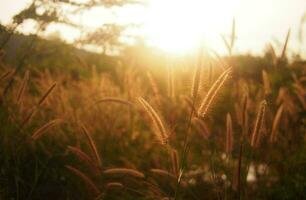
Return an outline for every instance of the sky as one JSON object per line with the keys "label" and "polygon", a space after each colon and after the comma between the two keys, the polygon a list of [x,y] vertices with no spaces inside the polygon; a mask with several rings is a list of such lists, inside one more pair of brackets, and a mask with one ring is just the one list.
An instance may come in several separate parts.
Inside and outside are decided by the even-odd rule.
{"label": "sky", "polygon": [[[239,53],[252,53],[256,54],[261,53],[267,43],[271,43],[280,51],[281,46],[278,42],[283,43],[289,28],[291,29],[291,35],[289,43],[289,49],[292,53],[300,51],[305,58],[306,52],[306,24],[304,24],[304,45],[298,41],[298,32],[301,25],[301,18],[306,12],[306,0],[201,0],[149,0],[149,6],[145,7],[137,7],[129,6],[125,8],[110,11],[95,9],[88,12],[81,16],[76,17],[76,21],[85,24],[88,30],[92,29],[115,18],[122,24],[131,22],[143,24],[142,29],[135,31],[140,35],[147,39],[148,44],[170,52],[182,53],[196,47],[200,42],[213,49],[222,53],[227,51],[219,35],[229,36],[233,19],[235,17],[236,31],[236,41],[234,52]],[[10,22],[13,15],[17,13],[32,1],[30,0],[0,0],[0,22],[6,24]],[[80,32],[58,26],[52,26],[48,32],[58,30],[65,39],[70,42],[80,36]],[[29,31],[27,27],[23,27],[25,32]]]}

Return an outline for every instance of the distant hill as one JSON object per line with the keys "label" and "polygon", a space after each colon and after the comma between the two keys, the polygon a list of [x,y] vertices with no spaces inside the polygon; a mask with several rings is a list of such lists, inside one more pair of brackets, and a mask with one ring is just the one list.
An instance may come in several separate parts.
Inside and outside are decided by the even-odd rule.
{"label": "distant hill", "polygon": [[[25,66],[30,66],[34,67],[38,69],[42,69],[59,70],[64,72],[79,71],[88,71],[89,66],[95,65],[98,71],[108,71],[112,70],[118,58],[101,54],[89,52],[85,50],[77,48],[58,39],[51,40],[39,38],[34,35],[26,35],[18,33],[14,33],[6,43],[3,47],[5,54],[3,58],[2,58],[4,62],[12,66],[16,66],[24,56],[26,54]],[[0,25],[0,46],[5,41],[9,35],[4,26]],[[32,48],[30,48],[32,42],[33,44]]]}
{"label": "distant hill", "polygon": [[[49,69],[51,71],[59,71],[67,74],[71,74],[76,77],[89,75],[91,66],[96,66],[97,72],[114,72],[118,62],[123,61],[126,65],[140,68],[144,71],[148,69],[153,72],[162,76],[165,75],[166,71],[162,70],[167,62],[167,56],[143,44],[127,47],[125,49],[120,57],[104,55],[87,51],[66,43],[57,38],[47,39],[39,38],[33,35],[26,35],[18,33],[14,33],[4,47],[5,55],[2,60],[13,67],[18,65],[22,57],[27,54],[24,66],[39,70]],[[257,77],[257,81],[261,81],[261,74],[263,69],[267,70],[275,68],[275,59],[271,53],[272,52],[266,52],[264,56],[242,55],[235,55],[230,58],[226,59],[230,65],[235,66],[238,75],[246,77],[250,79]],[[5,27],[0,24],[0,46],[6,39],[9,34]],[[286,71],[289,64],[287,58],[278,63],[276,69]],[[305,66],[305,60],[299,59],[293,59],[291,67]],[[30,44],[34,39],[34,44],[33,48],[29,48]]]}

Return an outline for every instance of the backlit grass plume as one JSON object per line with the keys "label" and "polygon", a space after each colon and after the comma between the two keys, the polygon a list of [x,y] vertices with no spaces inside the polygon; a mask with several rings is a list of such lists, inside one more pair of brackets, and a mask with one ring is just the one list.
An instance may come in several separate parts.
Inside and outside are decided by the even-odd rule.
{"label": "backlit grass plume", "polygon": [[103,173],[107,175],[126,175],[131,176],[137,178],[143,178],[145,177],[144,174],[134,169],[122,168],[113,168],[109,169],[105,169]]}
{"label": "backlit grass plume", "polygon": [[231,115],[228,113],[227,112],[226,121],[226,153],[229,157],[231,153],[233,148],[233,131]]}
{"label": "backlit grass plume", "polygon": [[113,97],[106,97],[104,98],[99,100],[94,103],[93,105],[99,104],[105,102],[112,102],[121,104],[130,106],[134,106],[133,105],[131,102],[124,99]]}
{"label": "backlit grass plume", "polygon": [[55,82],[46,92],[40,99],[38,102],[38,104],[39,106],[43,104],[52,91],[53,91],[57,84]]}
{"label": "backlit grass plume", "polygon": [[29,71],[26,71],[24,77],[18,90],[17,98],[16,102],[18,103],[16,104],[20,104],[22,100],[22,98],[27,87],[28,82],[29,78]]}
{"label": "backlit grass plume", "polygon": [[202,101],[202,102],[199,108],[198,109],[198,116],[202,118],[205,118],[206,115],[213,102],[216,98],[217,95],[220,91],[229,77],[232,70],[232,68],[230,67],[223,72],[214,83],[212,87],[211,87]]}
{"label": "backlit grass plume", "polygon": [[98,166],[101,166],[102,164],[101,158],[100,157],[95,143],[88,131],[84,125],[81,126],[82,130],[82,131],[88,140],[90,147],[94,156]]}
{"label": "backlit grass plume", "polygon": [[76,175],[81,178],[88,187],[94,194],[95,197],[99,195],[100,193],[99,189],[98,188],[92,180],[86,175],[82,172],[76,168],[69,165],[66,165],[65,167]]}
{"label": "backlit grass plume", "polygon": [[98,175],[100,172],[100,170],[96,163],[89,155],[84,152],[79,148],[77,147],[69,146],[68,145],[67,150],[73,154],[81,161],[90,168],[95,175]]}
{"label": "backlit grass plume", "polygon": [[193,99],[193,102],[195,102],[198,95],[200,83],[201,75],[201,66],[202,65],[198,64],[195,70],[193,78],[192,86],[191,91],[191,95]]}
{"label": "backlit grass plume", "polygon": [[38,139],[43,135],[50,129],[60,123],[63,120],[58,119],[54,119],[56,120],[53,120],[47,123],[41,127],[36,130],[32,135],[33,136],[31,136],[33,140],[37,140]]}
{"label": "backlit grass plume", "polygon": [[271,131],[271,136],[270,138],[271,142],[275,142],[276,141],[277,133],[277,129],[278,129],[281,118],[283,111],[283,107],[284,109],[283,103],[278,109],[273,121],[272,132]]}
{"label": "backlit grass plume", "polygon": [[269,78],[267,72],[264,70],[262,70],[262,76],[264,88],[265,95],[269,95],[271,92],[271,88]]}
{"label": "backlit grass plume", "polygon": [[154,132],[157,138],[161,144],[167,144],[168,137],[168,133],[160,117],[157,113],[147,101],[140,97],[139,96],[138,100],[151,119],[153,123],[154,128]]}
{"label": "backlit grass plume", "polygon": [[265,110],[266,108],[267,103],[266,100],[263,100],[260,104],[259,112],[257,114],[256,121],[253,129],[251,141],[251,145],[252,147],[256,147],[258,144],[260,139],[260,135],[264,121]]}

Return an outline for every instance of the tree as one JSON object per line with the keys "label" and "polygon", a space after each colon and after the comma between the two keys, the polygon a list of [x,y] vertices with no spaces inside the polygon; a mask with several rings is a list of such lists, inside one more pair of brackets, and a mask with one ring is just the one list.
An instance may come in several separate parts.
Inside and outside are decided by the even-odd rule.
{"label": "tree", "polygon": [[[129,4],[142,4],[144,0],[89,0],[85,1],[73,0],[33,0],[33,2],[26,8],[16,15],[14,16],[13,21],[14,24],[19,25],[25,21],[30,19],[35,21],[39,25],[37,30],[45,30],[45,28],[51,24],[62,24],[78,29],[79,31],[83,30],[82,24],[76,24],[72,19],[76,16],[81,13],[97,7],[103,8],[122,7]],[[118,39],[127,26],[121,26],[117,24],[105,24],[101,27],[97,27],[97,29],[87,34],[79,40],[79,44],[86,45],[98,45],[102,48],[104,53],[111,46],[121,45]]]}

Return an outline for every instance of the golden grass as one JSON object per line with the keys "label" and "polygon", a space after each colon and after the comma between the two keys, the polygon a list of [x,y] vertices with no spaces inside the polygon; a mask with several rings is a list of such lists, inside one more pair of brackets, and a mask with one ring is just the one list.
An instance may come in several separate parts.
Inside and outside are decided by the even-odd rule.
{"label": "golden grass", "polygon": [[147,76],[149,80],[149,82],[151,86],[153,94],[159,106],[161,103],[161,98],[159,89],[155,80],[150,72],[147,72]]}
{"label": "golden grass", "polygon": [[79,148],[71,146],[69,146],[68,145],[67,150],[71,152],[81,159],[83,161],[85,161],[91,164],[93,163],[93,160],[84,152]]}
{"label": "golden grass", "polygon": [[283,103],[282,105],[280,105],[277,111],[273,121],[272,131],[271,133],[270,140],[271,142],[275,142],[276,141],[278,129],[280,122],[284,107]]}
{"label": "golden grass", "polygon": [[103,171],[103,174],[110,175],[126,175],[138,178],[143,178],[145,177],[144,174],[134,169],[122,168],[110,168],[112,169],[107,169]]}
{"label": "golden grass", "polygon": [[[23,79],[17,76],[15,80],[22,80],[10,97],[13,103],[8,110],[17,123],[20,118],[22,126],[28,125],[23,131],[30,131],[32,140],[37,140],[52,130],[61,120],[50,120],[59,116],[68,123],[53,130],[68,134],[60,134],[63,143],[76,145],[67,147],[68,156],[73,156],[79,160],[74,164],[65,167],[82,179],[98,199],[107,195],[107,189],[122,188],[126,192],[136,193],[152,199],[159,199],[168,195],[168,185],[173,191],[176,183],[182,182],[186,185],[209,184],[217,190],[221,190],[219,184],[224,184],[229,193],[230,183],[234,191],[239,194],[243,187],[248,187],[248,183],[244,179],[244,163],[248,168],[248,162],[253,162],[247,157],[249,150],[256,151],[254,162],[256,167],[257,154],[264,152],[261,148],[257,148],[263,138],[261,134],[264,129],[264,124],[273,124],[270,137],[270,142],[276,142],[280,127],[284,130],[288,130],[292,121],[297,122],[300,112],[303,108],[303,96],[305,92],[303,86],[306,77],[298,78],[298,73],[292,75],[293,84],[289,86],[280,86],[278,98],[271,94],[273,88],[267,75],[273,78],[272,70],[267,69],[262,71],[263,91],[260,84],[256,84],[253,80],[246,80],[237,73],[237,79],[227,96],[234,105],[217,110],[218,120],[207,117],[211,108],[231,75],[232,68],[227,68],[217,78],[213,72],[215,63],[209,63],[207,74],[201,72],[206,67],[199,64],[193,69],[186,67],[186,71],[175,73],[176,68],[171,68],[169,80],[170,87],[167,92],[167,82],[160,82],[160,89],[149,72],[146,77],[137,74],[135,69],[127,70],[116,84],[109,75],[100,75],[93,69],[93,78],[89,80],[74,80],[64,75],[57,77],[58,88],[55,92],[56,83],[52,85],[44,93],[32,109],[33,99],[29,98],[33,94],[25,95],[30,74],[26,72]],[[42,91],[55,81],[51,72],[47,71],[39,74],[39,78],[32,76],[30,81],[36,81],[38,90]],[[152,144],[152,137],[142,134],[145,130],[142,121],[144,114],[148,116],[149,125],[160,144],[167,145],[167,152],[159,145]],[[107,160],[103,162],[103,167],[108,164],[122,166],[108,169],[108,167],[102,168],[102,161],[97,147],[110,148],[123,148],[117,155],[112,152],[105,151]],[[134,98],[140,95],[145,96],[147,100],[141,97],[137,99],[142,108],[145,112],[138,115],[114,104],[122,104],[130,107],[135,106]],[[25,118],[15,116],[15,100],[24,107]],[[185,150],[185,144],[181,139],[189,130],[200,133],[204,140],[195,135],[191,134]],[[192,77],[191,95],[188,84],[186,88],[182,85],[174,85],[174,73],[177,83]],[[263,98],[263,92],[268,96],[271,107],[265,115],[267,102],[262,100],[256,113],[257,102]],[[245,145],[244,139],[249,136],[250,116],[256,116],[250,135],[249,141],[250,145]],[[202,91],[201,85],[203,80],[208,79],[212,86],[206,91]],[[103,107],[97,106],[93,109],[86,109],[89,101],[95,104],[106,103]],[[134,192],[129,191],[129,183],[137,183],[137,188]],[[5,80],[11,72],[6,70],[0,80]],[[80,147],[84,145],[89,145],[89,152],[84,152]],[[48,122],[40,127],[36,127],[40,119]],[[116,180],[121,177],[138,179],[124,179],[124,185]],[[192,109],[189,126],[185,126],[188,115]],[[218,180],[220,174],[226,174],[226,180]],[[48,99],[49,108],[40,106]],[[176,132],[171,137],[171,148],[170,144],[170,130]],[[214,176],[213,180],[208,180],[207,174]],[[34,123],[30,123],[35,113],[36,115]],[[222,121],[226,116],[226,123],[221,123],[217,120]],[[99,190],[98,185],[104,189],[102,194]],[[234,136],[240,138],[240,142],[234,140]],[[94,140],[91,132],[98,135]],[[244,90],[244,85],[248,85],[250,89]],[[83,135],[77,134],[80,127]],[[51,93],[57,98],[49,98]],[[176,99],[168,99],[167,94]],[[46,152],[52,157],[52,151]],[[224,150],[227,156],[223,160]],[[280,140],[276,145],[283,145]],[[186,198],[179,195],[178,199]],[[257,82],[261,77],[255,77]],[[143,172],[134,169],[144,169]],[[82,172],[84,166],[87,171]],[[143,85],[149,80],[149,84]],[[199,101],[199,107],[195,101]],[[235,115],[231,112],[235,109]],[[80,121],[86,125],[80,125]],[[176,190],[181,193],[187,192]],[[169,126],[164,122],[169,122]],[[165,157],[163,153],[168,153]],[[10,144],[10,141],[4,143]]]}
{"label": "golden grass", "polygon": [[244,94],[242,105],[242,132],[243,130],[242,136],[245,137],[248,133],[249,126],[248,125],[248,94]]}
{"label": "golden grass", "polygon": [[255,123],[252,134],[251,142],[251,146],[254,147],[256,147],[258,144],[259,143],[261,134],[262,128],[264,121],[265,111],[267,103],[264,99],[260,104],[260,107],[258,112],[257,115]]}
{"label": "golden grass", "polygon": [[289,39],[290,35],[290,31],[291,33],[290,28],[287,33],[285,41],[281,54],[281,59],[284,59],[286,56],[286,52]]}
{"label": "golden grass", "polygon": [[203,67],[199,64],[198,64],[195,71],[193,76],[193,80],[191,90],[191,95],[193,99],[193,105],[194,103],[197,99],[200,86],[201,74],[201,67]]}
{"label": "golden grass", "polygon": [[151,172],[158,175],[163,176],[167,178],[168,177],[173,178],[175,180],[179,179],[177,178],[179,177],[174,174],[162,169],[150,169],[150,173]]}
{"label": "golden grass", "polygon": [[106,188],[108,189],[117,188],[123,188],[124,186],[122,183],[118,182],[110,182],[106,184]]}
{"label": "golden grass", "polygon": [[230,67],[223,72],[214,83],[207,93],[205,97],[204,97],[200,106],[199,107],[197,112],[198,114],[201,118],[205,118],[212,104],[223,86],[228,79],[232,70],[231,67]]}
{"label": "golden grass", "polygon": [[47,98],[54,89],[56,87],[56,83],[54,83],[54,84],[50,86],[50,87],[46,92],[41,98],[38,102],[39,107],[41,105],[42,105]]}
{"label": "golden grass", "polygon": [[86,165],[90,167],[90,168],[93,172],[94,174],[98,175],[100,172],[100,170],[96,164],[96,162],[90,158],[90,156],[84,152],[79,148],[77,147],[69,146],[68,145],[67,150],[73,154],[78,157],[78,159],[84,163],[86,163]]}
{"label": "golden grass", "polygon": [[202,138],[209,139],[210,135],[210,132],[207,126],[203,120],[198,118],[194,118],[193,121],[193,123],[197,129],[197,130],[201,135],[202,136],[204,137]]}
{"label": "golden grass", "polygon": [[173,172],[178,178],[179,172],[179,165],[180,167],[178,153],[176,150],[172,150],[171,153],[171,157]]}
{"label": "golden grass", "polygon": [[112,97],[106,97],[97,101],[95,101],[93,105],[94,105],[106,102],[112,102],[121,104],[131,106],[133,106],[133,102],[132,104],[131,102],[120,98]]}
{"label": "golden grass", "polygon": [[228,113],[227,112],[226,119],[226,152],[228,156],[230,156],[233,148],[233,131],[231,115]]}
{"label": "golden grass", "polygon": [[175,80],[173,79],[175,79],[173,66],[169,64],[168,63],[168,68],[167,66],[168,72],[168,97],[170,97],[172,100],[175,96],[175,83],[174,85]]}
{"label": "golden grass", "polygon": [[39,128],[35,131],[34,132],[31,137],[34,140],[36,140],[43,136],[48,131],[52,128],[54,127],[61,122],[63,121],[60,119],[56,119],[54,120],[53,120],[45,124],[41,127]]}
{"label": "golden grass", "polygon": [[160,116],[157,113],[147,101],[140,97],[138,100],[151,119],[153,123],[154,127],[154,132],[156,136],[160,143],[164,145],[168,143],[168,139],[169,135],[168,132],[163,123]]}
{"label": "golden grass", "polygon": [[19,104],[21,103],[22,99],[22,98],[27,87],[28,79],[29,81],[30,72],[28,71],[26,71],[24,77],[18,90],[17,98],[16,99],[16,103]]}
{"label": "golden grass", "polygon": [[262,70],[262,77],[264,88],[265,95],[269,95],[271,92],[271,88],[269,78],[267,72],[264,70]]}
{"label": "golden grass", "polygon": [[87,139],[91,149],[94,156],[95,161],[96,161],[98,166],[102,166],[102,162],[100,157],[95,143],[88,131],[84,125],[82,125],[81,128],[82,128],[82,132],[85,136]]}
{"label": "golden grass", "polygon": [[1,81],[5,80],[11,77],[15,72],[14,70],[8,70],[4,73],[3,74],[0,78],[0,82]]}
{"label": "golden grass", "polygon": [[66,165],[65,167],[76,175],[81,178],[88,187],[91,192],[93,192],[95,197],[99,195],[100,193],[99,189],[98,188],[92,180],[86,175],[82,172],[76,168],[73,167],[69,165]]}

